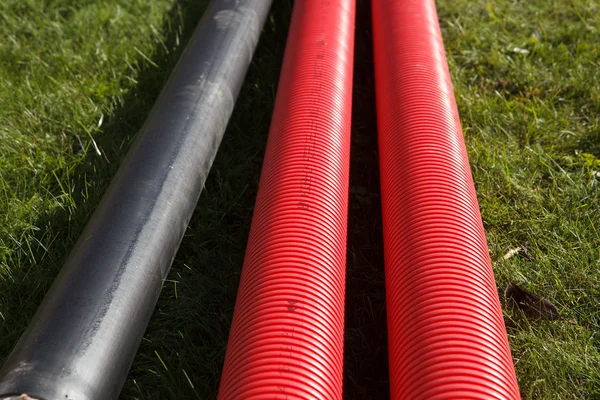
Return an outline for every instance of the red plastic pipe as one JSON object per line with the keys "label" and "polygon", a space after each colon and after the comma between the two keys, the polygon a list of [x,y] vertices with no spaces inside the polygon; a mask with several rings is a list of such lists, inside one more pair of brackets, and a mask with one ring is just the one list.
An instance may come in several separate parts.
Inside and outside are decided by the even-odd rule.
{"label": "red plastic pipe", "polygon": [[219,399],[342,399],[346,244],[355,6],[355,0],[302,0],[295,3],[263,167],[220,386]]}
{"label": "red plastic pipe", "polygon": [[391,393],[392,399],[515,399],[520,397],[498,296],[448,69],[434,0],[372,0],[372,7],[382,200]]}

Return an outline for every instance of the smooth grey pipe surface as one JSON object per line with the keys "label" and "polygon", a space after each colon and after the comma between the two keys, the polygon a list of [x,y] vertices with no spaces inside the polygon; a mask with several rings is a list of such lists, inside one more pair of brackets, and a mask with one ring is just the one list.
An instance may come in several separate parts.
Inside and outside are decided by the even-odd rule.
{"label": "smooth grey pipe surface", "polygon": [[163,284],[195,207],[231,114],[271,4],[271,0],[213,0],[209,6],[126,158],[48,293],[0,372],[0,399],[25,394],[35,399],[52,400],[93,400],[117,398],[151,316]]}

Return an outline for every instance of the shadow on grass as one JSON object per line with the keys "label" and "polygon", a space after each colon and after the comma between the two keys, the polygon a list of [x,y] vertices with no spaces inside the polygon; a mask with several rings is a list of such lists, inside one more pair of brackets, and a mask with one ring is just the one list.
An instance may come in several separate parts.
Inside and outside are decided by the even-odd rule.
{"label": "shadow on grass", "polygon": [[354,69],[350,190],[350,199],[347,265],[347,279],[344,392],[347,399],[384,399],[389,398],[385,293],[378,158],[373,56],[370,1],[358,0],[357,5]]}
{"label": "shadow on grass", "polygon": [[162,292],[158,303],[121,395],[122,399],[208,399],[216,397],[250,225],[284,51],[291,12],[291,1],[275,0],[222,142],[198,204]]}
{"label": "shadow on grass", "polygon": [[579,142],[578,149],[586,153],[590,153],[596,157],[596,159],[600,159],[600,129],[595,131],[589,131]]}

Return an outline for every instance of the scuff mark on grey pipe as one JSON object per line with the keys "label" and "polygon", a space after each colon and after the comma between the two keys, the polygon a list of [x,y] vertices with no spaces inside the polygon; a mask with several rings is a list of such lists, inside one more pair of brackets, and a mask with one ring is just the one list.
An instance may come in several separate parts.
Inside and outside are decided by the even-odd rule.
{"label": "scuff mark on grey pipe", "polygon": [[209,6],[135,142],[65,264],[29,325],[0,372],[0,399],[23,395],[46,400],[96,400],[117,398],[149,321],[163,284],[195,207],[229,119],[271,4],[271,0],[213,0]]}

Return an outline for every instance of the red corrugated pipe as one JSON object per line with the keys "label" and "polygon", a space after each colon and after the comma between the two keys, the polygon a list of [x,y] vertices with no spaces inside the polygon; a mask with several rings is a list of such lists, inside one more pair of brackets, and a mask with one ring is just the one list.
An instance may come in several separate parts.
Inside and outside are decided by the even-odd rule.
{"label": "red corrugated pipe", "polygon": [[372,8],[382,199],[391,392],[392,399],[516,399],[520,397],[498,296],[448,69],[434,0],[372,0]]}
{"label": "red corrugated pipe", "polygon": [[346,242],[355,7],[355,0],[302,0],[295,3],[263,167],[220,386],[219,399],[342,399]]}

